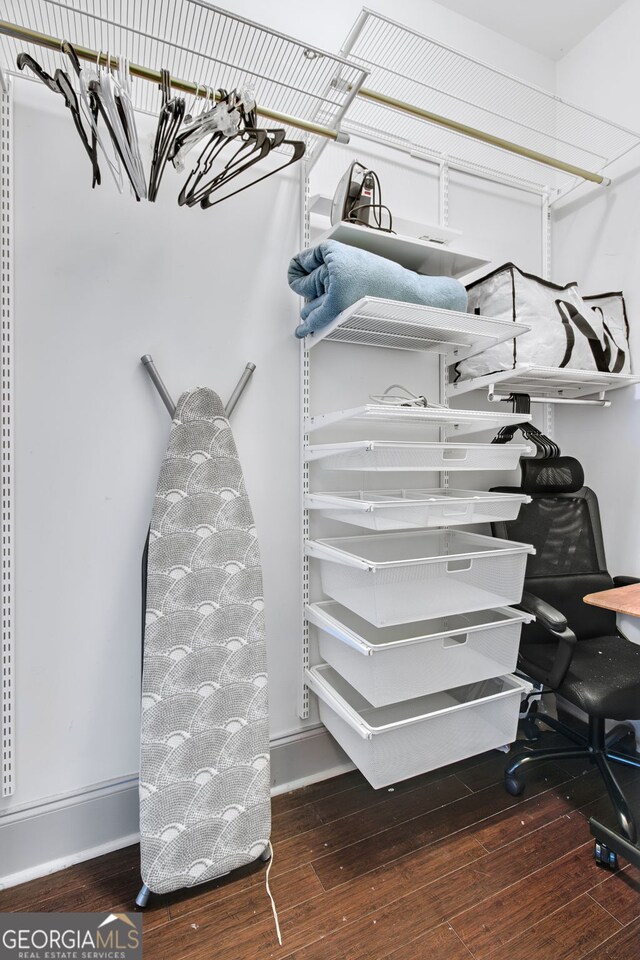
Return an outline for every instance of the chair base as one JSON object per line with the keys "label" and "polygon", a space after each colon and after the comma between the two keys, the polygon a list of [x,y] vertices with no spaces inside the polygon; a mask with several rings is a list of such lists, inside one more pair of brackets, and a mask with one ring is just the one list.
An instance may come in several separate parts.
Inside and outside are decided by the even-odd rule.
{"label": "chair base", "polygon": [[[563,735],[573,742],[584,745],[589,744],[589,737],[555,717],[542,712],[538,708],[538,701],[532,704],[527,716],[520,722],[527,741],[536,741],[540,739],[540,729],[536,726],[538,722]],[[619,722],[605,734],[605,743],[608,750],[629,737],[633,737],[635,745],[636,735],[635,729],[631,723]],[[583,723],[579,722],[581,728],[586,728]]]}
{"label": "chair base", "polygon": [[[589,717],[589,735],[586,739],[571,731],[575,746],[538,749],[517,754],[505,769],[505,789],[514,796],[523,793],[524,785],[517,775],[519,771],[533,764],[565,759],[587,759],[596,765],[601,775],[612,803],[622,835],[632,844],[636,844],[637,830],[635,821],[626,799],[609,765],[609,760],[640,768],[640,759],[607,748],[604,728],[604,719]],[[554,720],[553,728],[558,729],[555,723],[566,726],[553,718],[545,718],[544,722]],[[537,715],[541,721],[543,716]]]}
{"label": "chair base", "polygon": [[[618,854],[622,856],[635,867],[640,869],[640,849],[636,844],[632,844],[618,833],[592,817],[589,821],[590,831],[596,841],[595,848],[597,861],[602,865],[616,867]],[[608,863],[600,855],[603,848],[613,854],[614,858]]]}

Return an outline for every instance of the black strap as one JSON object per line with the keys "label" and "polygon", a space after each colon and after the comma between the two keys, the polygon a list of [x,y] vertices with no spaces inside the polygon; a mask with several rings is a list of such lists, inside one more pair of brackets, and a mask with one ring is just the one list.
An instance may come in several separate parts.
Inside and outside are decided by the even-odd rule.
{"label": "black strap", "polygon": [[592,310],[600,312],[607,345],[610,351],[610,344],[613,343],[617,351],[616,359],[612,369],[610,365],[610,372],[617,373],[621,372],[624,367],[626,356],[626,352],[618,345],[605,320],[604,313],[601,307],[593,306]]}
{"label": "black strap", "polygon": [[[562,300],[555,300],[556,306],[560,315],[567,338],[567,348],[560,367],[565,367],[570,360],[575,342],[575,336],[571,324],[587,339],[597,370],[601,372],[610,372],[610,345],[603,346],[595,331],[573,304]],[[566,315],[562,312],[564,308]]]}
{"label": "black strap", "polygon": [[150,535],[151,528],[149,527],[145,541],[141,562],[141,657],[142,665],[144,662],[144,644],[145,638],[146,616],[147,587],[148,575],[148,559]]}

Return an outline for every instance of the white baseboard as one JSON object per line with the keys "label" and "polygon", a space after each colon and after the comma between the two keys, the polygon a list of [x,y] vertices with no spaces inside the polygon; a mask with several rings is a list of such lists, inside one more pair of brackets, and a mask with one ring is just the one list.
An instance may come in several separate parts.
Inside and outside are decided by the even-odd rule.
{"label": "white baseboard", "polygon": [[271,796],[288,792],[316,782],[330,778],[355,769],[354,765],[322,724],[318,726],[271,741]]}
{"label": "white baseboard", "polygon": [[[0,890],[38,878],[137,842],[139,826],[138,782],[136,776],[129,776],[116,781],[92,785],[66,794],[12,807],[0,816]],[[271,741],[272,795],[282,793],[352,770],[354,766],[323,727],[319,726]]]}
{"label": "white baseboard", "polygon": [[129,777],[122,781],[90,786],[83,791],[11,809],[0,818],[0,843],[2,870],[0,889],[28,881],[135,842],[138,837],[138,782]]}

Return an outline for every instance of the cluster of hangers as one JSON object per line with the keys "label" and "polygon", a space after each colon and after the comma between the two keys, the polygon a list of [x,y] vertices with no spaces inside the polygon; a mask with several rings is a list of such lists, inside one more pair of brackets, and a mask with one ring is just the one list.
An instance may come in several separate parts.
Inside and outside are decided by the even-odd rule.
{"label": "cluster of hangers", "polygon": [[[148,179],[142,162],[131,96],[131,82],[128,61],[119,56],[117,69],[112,68],[112,58],[98,54],[96,64],[82,65],[72,45],[63,40],[60,51],[69,59],[77,80],[78,94],[68,73],[60,68],[51,77],[34,58],[25,52],[18,55],[17,64],[20,70],[28,68],[53,92],[62,96],[91,164],[93,188],[102,182],[100,163],[105,163],[121,193],[127,180],[136,199],[155,202],[168,162],[179,172],[186,170],[186,156],[199,144],[201,151],[179,194],[178,204],[207,209],[269,177],[302,158],[305,152],[305,142],[287,139],[285,129],[258,127],[255,100],[249,89],[229,91],[197,86],[191,110],[187,111],[185,98],[172,93],[169,71],[161,70],[161,104]],[[286,157],[284,162],[265,170],[264,162],[275,149]],[[103,121],[109,136],[103,136],[98,121]]]}
{"label": "cluster of hangers", "polygon": [[[534,446],[535,450],[534,459],[554,459],[561,456],[561,451],[558,445],[544,434],[530,422],[526,421],[502,427],[492,442],[500,445],[511,441],[518,430],[522,433],[523,438]],[[512,402],[513,413],[530,416],[530,398],[529,394],[511,393],[508,399]]]}

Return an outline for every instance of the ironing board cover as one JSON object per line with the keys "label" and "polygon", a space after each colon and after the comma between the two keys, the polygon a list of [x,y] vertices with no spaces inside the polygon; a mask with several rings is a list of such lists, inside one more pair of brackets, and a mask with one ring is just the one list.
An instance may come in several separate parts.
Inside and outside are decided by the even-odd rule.
{"label": "ironing board cover", "polygon": [[221,399],[210,389],[198,388],[182,395],[176,408],[167,451],[160,471],[149,537],[143,671],[140,794],[141,876],[152,892],[162,893],[208,881],[256,859],[266,849],[271,828],[266,648],[264,633],[262,582],[259,548],[236,447]]}

